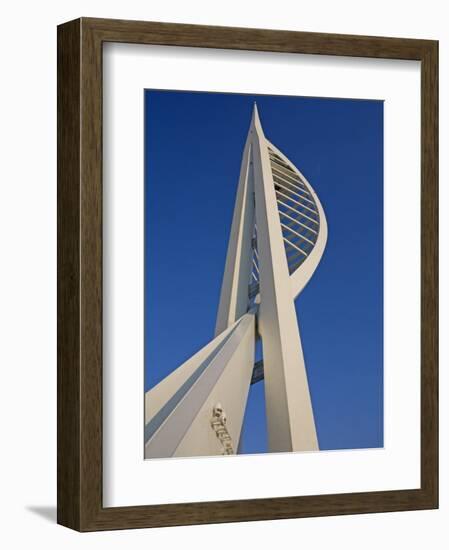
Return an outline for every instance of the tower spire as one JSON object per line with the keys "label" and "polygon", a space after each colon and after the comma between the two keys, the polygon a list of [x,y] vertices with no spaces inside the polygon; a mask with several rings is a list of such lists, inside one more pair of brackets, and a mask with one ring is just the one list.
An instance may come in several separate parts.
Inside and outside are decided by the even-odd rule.
{"label": "tower spire", "polygon": [[[281,151],[265,138],[255,101],[250,126],[243,154],[217,317],[215,338],[153,388],[145,395],[145,457],[192,456],[236,453],[240,447],[241,431],[250,385],[264,379],[269,451],[275,452],[319,450],[313,411],[294,301],[312,276],[322,256],[327,240],[327,225],[324,211],[316,194],[306,179]],[[254,364],[256,343],[262,340],[263,360]]]}
{"label": "tower spire", "polygon": [[259,134],[263,136],[263,131],[261,123],[258,109],[256,101],[255,101],[253,105],[252,118],[251,123],[251,127],[255,129]]}
{"label": "tower spire", "polygon": [[260,123],[260,120],[258,110],[257,103],[258,102],[254,101],[253,108],[253,112],[252,114],[253,120],[259,120]]}

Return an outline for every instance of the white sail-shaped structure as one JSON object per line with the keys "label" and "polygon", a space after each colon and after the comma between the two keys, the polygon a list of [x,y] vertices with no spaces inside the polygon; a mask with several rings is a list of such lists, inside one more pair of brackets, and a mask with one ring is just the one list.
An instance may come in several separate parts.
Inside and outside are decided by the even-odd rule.
{"label": "white sail-shaped structure", "polygon": [[[301,172],[264,135],[256,105],[253,114],[244,150],[224,273],[214,339],[207,345],[145,394],[145,458],[178,456],[182,457],[238,453],[244,415],[250,384],[264,381],[269,452],[310,451],[319,449],[311,400],[294,301],[314,273],[325,249],[327,238],[327,226],[325,214],[317,195]],[[255,364],[255,346],[259,337],[262,341],[263,359]]]}

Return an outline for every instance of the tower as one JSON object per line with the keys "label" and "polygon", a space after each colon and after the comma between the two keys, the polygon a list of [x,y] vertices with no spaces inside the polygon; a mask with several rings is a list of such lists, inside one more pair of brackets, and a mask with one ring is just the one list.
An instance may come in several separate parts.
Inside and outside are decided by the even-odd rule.
{"label": "tower", "polygon": [[[264,379],[269,452],[275,452],[319,450],[318,442],[294,301],[312,276],[323,254],[327,239],[327,224],[323,208],[315,192],[300,171],[265,137],[255,104],[243,155],[223,278],[214,339],[148,392],[145,396],[145,457],[194,456],[238,453],[243,419],[250,385]],[[254,364],[255,346],[258,339],[262,340],[263,360]]]}

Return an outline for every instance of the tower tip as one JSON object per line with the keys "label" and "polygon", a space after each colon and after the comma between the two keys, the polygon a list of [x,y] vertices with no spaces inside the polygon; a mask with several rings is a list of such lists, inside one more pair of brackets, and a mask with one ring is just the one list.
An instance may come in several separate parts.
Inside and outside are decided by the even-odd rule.
{"label": "tower tip", "polygon": [[261,124],[258,109],[256,101],[255,100],[253,105],[252,120],[252,126],[254,127],[258,127],[261,131]]}
{"label": "tower tip", "polygon": [[254,101],[253,108],[253,119],[259,119],[258,109],[257,107],[257,103],[258,102]]}

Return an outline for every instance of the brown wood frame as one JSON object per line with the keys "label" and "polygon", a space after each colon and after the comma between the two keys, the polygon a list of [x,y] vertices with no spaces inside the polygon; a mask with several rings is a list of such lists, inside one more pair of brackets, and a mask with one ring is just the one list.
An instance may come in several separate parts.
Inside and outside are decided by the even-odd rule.
{"label": "brown wood frame", "polygon": [[[372,37],[115,20],[82,18],[58,26],[58,514],[58,523],[80,531],[180,525],[425,509],[438,508],[438,310],[437,250],[438,240],[438,41]],[[257,499],[234,501],[104,508],[102,504],[102,46],[103,42],[118,42],[363,57],[421,60],[421,149],[422,153],[421,216],[421,285],[421,489]]]}

